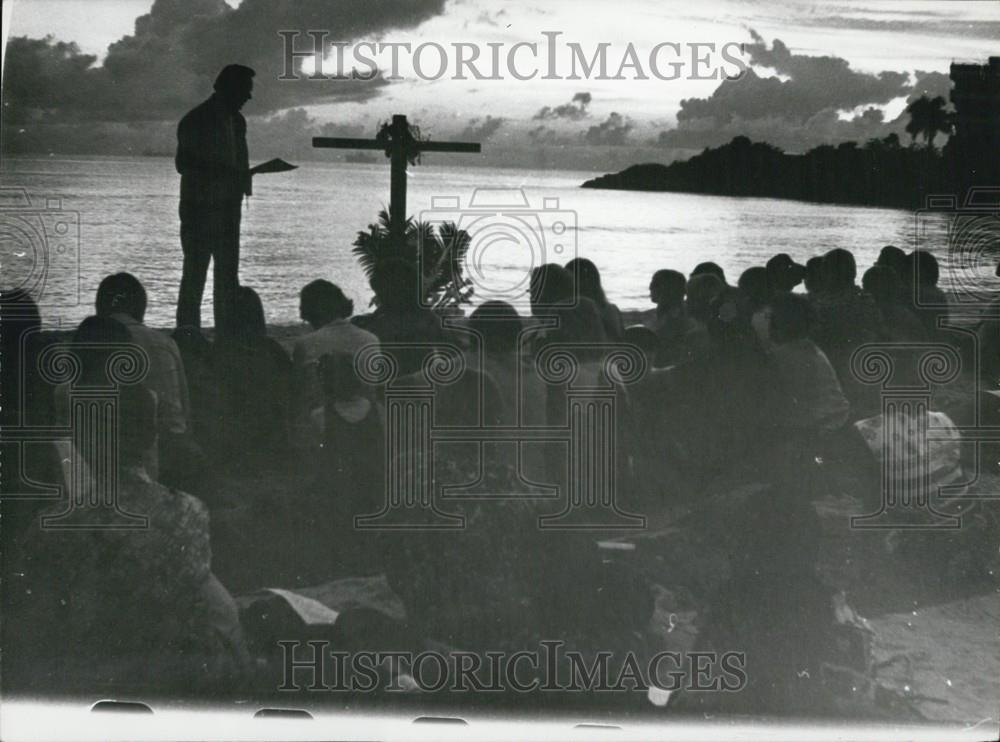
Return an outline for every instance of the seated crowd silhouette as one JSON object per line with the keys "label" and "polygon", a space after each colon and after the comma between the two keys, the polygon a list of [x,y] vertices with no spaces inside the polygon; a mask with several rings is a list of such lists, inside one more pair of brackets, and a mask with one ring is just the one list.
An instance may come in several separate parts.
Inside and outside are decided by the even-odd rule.
{"label": "seated crowd silhouette", "polygon": [[[548,485],[568,487],[564,446],[550,442],[511,447],[455,441],[439,445],[428,477],[435,499],[444,486],[468,492],[443,509],[466,517],[467,532],[491,534],[488,543],[444,533],[379,533],[355,529],[355,517],[377,514],[384,505],[390,454],[386,437],[386,390],[359,375],[359,353],[383,345],[393,353],[399,383],[425,384],[427,347],[458,347],[466,370],[436,398],[435,425],[550,426],[566,416],[566,386],[541,379],[535,363],[552,344],[571,346],[582,372],[601,382],[604,347],[628,345],[641,354],[647,373],[632,385],[602,379],[616,394],[616,494],[621,511],[652,516],[678,506],[687,507],[739,482],[764,482],[772,494],[747,523],[774,554],[772,577],[781,584],[812,568],[814,518],[789,515],[788,502],[806,501],[834,479],[834,465],[861,472],[867,508],[878,506],[878,450],[867,445],[866,424],[881,414],[878,390],[855,379],[850,357],[864,343],[952,342],[938,321],[948,312],[934,256],[889,246],[860,280],[852,253],[836,248],[802,266],[783,253],[744,272],[733,286],[718,264],[703,262],[688,276],[667,268],[652,275],[648,294],[655,307],[632,327],[605,294],[597,265],[586,259],[537,267],[531,277],[531,316],[521,316],[507,301],[487,301],[459,321],[449,322],[416,302],[417,275],[404,261],[381,267],[373,281],[375,311],[360,316],[338,285],[319,278],[301,288],[299,313],[310,329],[283,344],[269,336],[261,299],[251,287],[238,288],[234,336],[213,343],[197,330],[180,326],[171,336],[144,324],[147,293],[136,277],[123,272],[106,277],[97,289],[95,310],[66,341],[40,331],[42,319],[32,297],[23,290],[3,293],[3,426],[68,425],[73,383],[52,384],[41,369],[48,346],[61,342],[76,350],[81,370],[76,385],[105,384],[113,348],[133,343],[148,357],[148,372],[140,384],[120,387],[117,459],[89,460],[69,442],[24,444],[20,458],[5,455],[4,494],[38,492],[39,483],[61,486],[63,499],[3,498],[4,618],[19,639],[4,646],[6,674],[29,686],[77,677],[110,683],[143,677],[143,665],[158,657],[157,682],[209,688],[244,682],[254,671],[233,593],[268,586],[248,577],[225,586],[212,569],[238,574],[243,565],[310,544],[315,580],[352,573],[384,573],[406,608],[410,629],[456,646],[521,646],[532,637],[587,633],[589,622],[620,623],[628,620],[594,596],[624,595],[633,585],[581,587],[604,566],[589,555],[593,534],[540,532],[529,518],[560,511]],[[75,456],[89,472],[115,465],[119,506],[150,517],[146,530],[50,530],[39,525],[43,516],[64,512],[73,487],[67,465]],[[250,531],[226,524],[241,498],[238,482],[279,483],[281,493],[250,504]],[[502,504],[476,493],[524,493]],[[746,557],[758,585],[760,563]],[[528,596],[512,606],[510,594]]]}

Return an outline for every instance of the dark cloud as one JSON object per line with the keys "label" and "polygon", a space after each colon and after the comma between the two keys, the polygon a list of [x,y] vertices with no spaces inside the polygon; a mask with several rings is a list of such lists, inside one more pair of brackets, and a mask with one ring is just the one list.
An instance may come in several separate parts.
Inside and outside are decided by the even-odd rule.
{"label": "dark cloud", "polygon": [[[343,0],[334,4],[323,0],[245,0],[234,10],[223,0],[155,0],[149,13],[136,19],[134,32],[109,46],[103,66],[96,66],[94,56],[81,54],[76,45],[51,39],[12,38],[8,44],[4,71],[5,117],[11,123],[41,118],[71,120],[123,121],[174,118],[210,92],[214,76],[223,65],[234,62],[250,65],[257,71],[254,99],[247,107],[247,113],[262,113],[325,100],[361,100],[375,94],[384,81],[279,81],[285,60],[279,30],[330,29],[331,40],[346,40],[395,28],[412,26],[442,11],[445,0]],[[308,48],[311,38],[301,34],[298,48]]]}
{"label": "dark cloud", "polygon": [[494,117],[488,114],[485,119],[473,118],[461,133],[459,138],[462,140],[479,141],[485,141],[494,135],[504,123],[506,119],[502,117]]}
{"label": "dark cloud", "polygon": [[43,39],[31,39],[24,37],[14,37],[9,40],[6,51],[3,85],[4,99],[4,121],[17,123],[28,119],[32,112],[41,115],[63,109],[81,110],[90,107],[96,92],[96,79],[90,69],[96,60],[95,56],[81,53],[77,44],[57,41],[50,37]]}
{"label": "dark cloud", "polygon": [[567,119],[573,121],[582,119],[589,115],[587,109],[592,100],[592,95],[588,92],[575,93],[570,103],[560,105],[553,108],[548,106],[544,106],[533,116],[533,120]]}
{"label": "dark cloud", "polygon": [[[887,122],[876,107],[894,100],[924,94],[949,96],[950,80],[944,73],[918,71],[912,75],[894,71],[885,71],[874,74],[853,70],[847,61],[838,57],[795,54],[778,38],[770,46],[752,29],[753,43],[744,46],[751,67],[740,80],[724,80],[709,97],[682,100],[676,128],[661,132],[657,141],[661,147],[700,148],[720,145],[739,135],[770,143],[790,151],[801,151],[820,144],[852,140],[859,141],[903,132],[904,122],[902,116]],[[778,75],[765,77],[757,71],[767,68]]]}
{"label": "dark cloud", "polygon": [[908,103],[924,95],[932,98],[938,96],[949,99],[952,83],[948,73],[917,71],[914,73],[915,81],[906,102]]}
{"label": "dark cloud", "polygon": [[[724,80],[709,98],[683,99],[677,121],[712,118],[722,125],[733,117],[758,118],[775,114],[804,120],[827,108],[849,110],[865,104],[884,104],[907,92],[909,77],[905,73],[886,71],[875,75],[852,70],[846,60],[837,57],[794,55],[780,39],[775,39],[770,49],[759,35],[751,31],[755,43],[745,45],[745,51],[751,67],[740,80]],[[762,77],[754,71],[754,67],[771,69],[783,77]]]}
{"label": "dark cloud", "polygon": [[776,116],[771,116],[748,119],[736,117],[722,127],[706,120],[698,122],[699,126],[692,126],[661,132],[658,139],[658,145],[675,148],[699,149],[723,145],[737,136],[746,136],[755,141],[767,142],[789,152],[801,152],[821,144],[848,141],[864,142],[872,138],[881,138],[894,131],[902,136],[905,125],[885,122],[883,113],[878,108],[868,108],[853,116],[844,118],[833,108],[818,112],[803,122],[790,123],[787,119]]}
{"label": "dark cloud", "polygon": [[554,129],[544,125],[538,125],[528,131],[528,136],[532,143],[537,145],[548,144],[552,144],[556,143],[558,135]]}
{"label": "dark cloud", "polygon": [[592,145],[606,145],[619,146],[625,144],[628,134],[634,127],[630,120],[613,111],[606,120],[600,124],[589,127],[584,136],[585,143]]}

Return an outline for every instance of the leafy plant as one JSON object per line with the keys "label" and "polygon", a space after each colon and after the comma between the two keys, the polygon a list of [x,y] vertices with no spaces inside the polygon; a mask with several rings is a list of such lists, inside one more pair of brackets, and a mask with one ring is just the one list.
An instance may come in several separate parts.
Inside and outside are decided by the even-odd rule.
{"label": "leafy plant", "polygon": [[[471,240],[467,232],[459,229],[453,222],[443,222],[436,225],[407,218],[405,225],[405,237],[401,245],[391,237],[391,214],[383,208],[378,215],[377,221],[368,225],[368,231],[358,231],[352,251],[371,282],[388,260],[401,259],[413,266],[422,278],[421,285],[422,299],[425,305],[437,309],[450,308],[468,302],[473,293],[473,282],[464,275],[465,259]],[[372,303],[379,303],[376,296]]]}
{"label": "leafy plant", "polygon": [[932,99],[925,96],[921,96],[909,104],[905,110],[910,115],[910,120],[904,129],[911,137],[911,142],[915,142],[918,135],[922,135],[929,149],[934,150],[933,140],[938,133],[951,134],[953,130],[952,116],[945,110],[946,102],[940,95]]}

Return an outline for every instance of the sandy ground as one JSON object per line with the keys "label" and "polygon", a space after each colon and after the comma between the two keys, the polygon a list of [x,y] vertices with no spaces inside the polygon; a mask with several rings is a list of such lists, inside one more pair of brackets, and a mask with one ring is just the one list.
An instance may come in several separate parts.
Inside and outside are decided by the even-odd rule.
{"label": "sandy ground", "polygon": [[[844,507],[824,509],[820,570],[832,584],[844,590],[851,605],[868,620],[874,632],[875,684],[889,690],[929,721],[981,724],[984,730],[994,729],[1000,718],[1000,575],[992,585],[980,579],[962,579],[914,562],[890,548],[886,533],[851,529]],[[262,587],[283,587],[322,600],[335,580],[343,584],[380,584],[380,579],[358,538],[338,538],[327,530],[300,524],[279,503],[289,495],[294,478],[275,476],[266,480],[229,482],[229,494],[238,504],[213,513],[213,548],[218,576],[236,593],[246,594]],[[650,526],[644,533],[617,537],[635,544],[635,551],[625,554],[629,567],[651,585],[656,606],[647,629],[657,647],[687,652],[696,646],[700,618],[685,586],[713,584],[728,570],[726,553],[710,543],[692,560],[683,519],[690,510],[666,509],[650,514]],[[971,548],[982,549],[982,535],[970,531],[966,537]]]}
{"label": "sandy ground", "polygon": [[995,726],[1000,718],[1000,587],[997,592],[935,606],[886,615],[870,620],[876,635],[874,650],[877,662],[885,664],[879,674],[881,683],[912,699],[921,713],[929,719]]}

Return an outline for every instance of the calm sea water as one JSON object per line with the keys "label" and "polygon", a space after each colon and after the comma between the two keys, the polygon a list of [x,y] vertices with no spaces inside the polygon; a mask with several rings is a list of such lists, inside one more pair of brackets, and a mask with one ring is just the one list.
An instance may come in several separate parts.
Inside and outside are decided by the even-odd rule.
{"label": "calm sea water", "polygon": [[[763,264],[773,253],[786,252],[801,261],[837,246],[853,250],[862,270],[870,265],[883,245],[892,243],[908,249],[918,242],[945,258],[947,219],[934,217],[919,238],[914,213],[898,210],[836,206],[766,199],[590,190],[577,187],[594,173],[473,168],[427,163],[410,169],[409,212],[431,218],[449,218],[467,208],[476,189],[505,189],[478,195],[488,206],[476,219],[473,270],[481,293],[515,295],[526,290],[526,272],[533,263],[567,260],[575,254],[590,258],[601,268],[608,296],[624,309],[649,309],[647,288],[652,271],[668,267],[687,272],[703,260],[721,263],[732,283],[748,267]],[[5,286],[30,285],[42,293],[47,323],[75,323],[91,312],[94,291],[102,276],[115,271],[131,271],[143,281],[150,295],[147,323],[171,327],[182,265],[177,210],[179,178],[169,158],[6,158],[3,163],[4,209],[0,218],[3,263],[0,278]],[[319,276],[340,284],[362,312],[371,298],[367,283],[351,252],[351,242],[374,218],[388,198],[388,164],[306,163],[294,172],[258,177],[243,221],[241,281],[261,293],[270,324],[298,323],[298,290]],[[203,310],[206,326],[212,322],[210,277]],[[31,206],[25,203],[12,188],[26,191]],[[521,188],[527,203],[516,203]]]}

